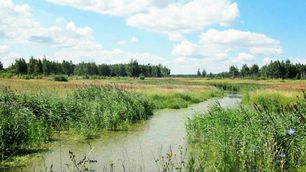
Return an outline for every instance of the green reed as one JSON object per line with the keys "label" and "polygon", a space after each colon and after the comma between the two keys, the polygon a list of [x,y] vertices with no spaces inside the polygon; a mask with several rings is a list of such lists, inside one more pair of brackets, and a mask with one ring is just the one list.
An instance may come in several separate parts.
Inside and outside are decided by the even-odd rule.
{"label": "green reed", "polygon": [[218,105],[210,109],[208,113],[200,114],[188,121],[187,126],[189,141],[192,147],[192,149],[189,160],[189,168],[193,171],[286,171],[305,171],[306,167],[306,141],[305,137],[306,125],[306,96],[301,96],[294,103],[283,105],[280,100],[274,99],[261,99],[253,104],[253,107],[241,107],[237,109],[223,109]]}
{"label": "green reed", "polygon": [[0,116],[1,120],[0,125],[0,149],[2,157],[2,161],[25,150],[30,149],[38,145],[42,144],[51,140],[53,131],[74,131],[82,134],[87,137],[94,137],[101,129],[118,130],[127,129],[128,125],[135,122],[148,119],[153,113],[153,105],[147,98],[139,94],[122,90],[117,88],[108,86],[104,87],[94,86],[77,89],[71,94],[64,97],[50,95],[45,93],[35,94],[18,94],[6,88],[0,94]]}

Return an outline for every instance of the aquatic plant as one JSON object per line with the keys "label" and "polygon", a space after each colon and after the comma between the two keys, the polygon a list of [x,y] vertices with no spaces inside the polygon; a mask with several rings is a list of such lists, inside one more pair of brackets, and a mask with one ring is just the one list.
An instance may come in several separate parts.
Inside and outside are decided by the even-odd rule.
{"label": "aquatic plant", "polygon": [[87,137],[92,137],[96,135],[99,130],[105,129],[112,130],[127,129],[128,125],[135,122],[148,119],[153,113],[153,105],[147,98],[137,93],[125,91],[114,87],[106,86],[102,87],[98,86],[91,86],[78,89],[71,94],[64,97],[40,93],[38,94],[27,94],[29,93],[18,94],[8,89],[3,90],[0,94],[0,115],[1,119],[0,126],[0,149],[3,161],[9,156],[14,155],[23,150],[33,148],[33,146],[47,142],[51,139],[53,131],[75,131],[82,134]]}

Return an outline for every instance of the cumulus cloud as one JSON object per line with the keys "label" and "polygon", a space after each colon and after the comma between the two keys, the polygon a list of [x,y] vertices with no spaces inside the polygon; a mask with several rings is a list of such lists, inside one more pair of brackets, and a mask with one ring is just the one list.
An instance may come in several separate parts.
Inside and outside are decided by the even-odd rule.
{"label": "cumulus cloud", "polygon": [[238,57],[237,55],[237,59],[238,61],[247,62],[252,62],[256,59],[254,55],[246,53],[239,53]]}
{"label": "cumulus cloud", "polygon": [[92,11],[106,15],[122,16],[126,18],[126,21],[129,26],[135,27],[150,31],[151,31],[169,35],[169,40],[182,40],[184,34],[196,31],[201,31],[209,26],[216,25],[228,25],[234,22],[237,17],[239,17],[238,3],[234,3],[229,0],[167,0],[169,1],[161,0],[111,0],[113,1],[105,0],[92,0],[88,1],[74,0],[47,0],[50,2],[62,5],[72,6],[83,10]]}
{"label": "cumulus cloud", "polygon": [[169,2],[162,0],[86,0],[88,1],[80,0],[47,0],[50,2],[62,5],[71,6],[84,10],[88,11],[92,11],[103,14],[117,16],[128,16],[132,15],[136,13],[145,12],[149,7],[154,6],[163,6],[167,4]]}
{"label": "cumulus cloud", "polygon": [[[253,60],[255,55],[281,54],[282,50],[279,41],[271,38],[263,34],[256,33],[230,29],[222,31],[211,29],[206,32],[201,34],[197,43],[192,43],[188,41],[183,41],[174,47],[172,53],[177,56],[188,56],[202,58],[212,58],[219,59],[223,60],[224,58],[229,57],[231,53],[236,53],[239,60]],[[240,53],[244,51],[247,51],[247,53]]]}
{"label": "cumulus cloud", "polygon": [[191,69],[192,64],[197,65],[201,64],[198,68],[204,67],[208,70],[214,72],[218,72],[223,71],[228,68],[229,65],[235,65],[240,66],[243,64],[250,64],[255,63],[257,57],[265,57],[268,55],[276,55],[282,53],[282,48],[279,41],[275,39],[269,37],[263,34],[252,32],[243,31],[230,29],[221,31],[212,29],[199,35],[198,41],[194,43],[187,40],[182,41],[174,46],[172,53],[176,57],[176,61],[179,65],[181,63],[186,65],[189,64]]}
{"label": "cumulus cloud", "polygon": [[[12,63],[15,58],[21,57],[10,48],[10,45],[16,46],[19,45],[24,48],[33,47],[36,49],[47,50],[49,53],[41,52],[49,58],[53,60],[73,60],[74,62],[89,61],[94,61],[98,63],[105,63],[128,62],[131,58],[138,59],[143,62],[159,63],[163,62],[162,58],[148,53],[133,53],[124,51],[119,49],[107,50],[103,48],[102,44],[98,42],[95,38],[93,29],[87,26],[83,27],[78,26],[74,21],[66,22],[65,19],[59,18],[55,21],[55,25],[48,27],[43,26],[33,17],[30,6],[25,4],[21,5],[15,4],[10,0],[0,1],[0,32],[6,45],[0,45],[0,60],[7,66]],[[137,37],[132,37],[129,41],[130,43],[134,43],[138,41]],[[92,3],[95,1],[84,1],[84,3]],[[27,59],[24,54],[23,57]],[[28,54],[30,57],[32,54]]]}
{"label": "cumulus cloud", "polygon": [[174,33],[179,34],[190,33],[196,31],[200,31],[209,26],[216,25],[227,25],[233,23],[235,19],[239,16],[239,12],[237,3],[232,3],[227,0],[195,0],[185,3],[181,3],[170,4],[164,8],[151,7],[147,13],[142,13],[136,14],[127,18],[127,24],[131,26],[141,28],[146,30],[168,34],[172,34]]}
{"label": "cumulus cloud", "polygon": [[17,57],[18,55],[17,53],[10,50],[9,46],[5,45],[1,45],[0,43],[0,60],[4,65],[4,67],[8,67],[9,64],[13,63],[14,59],[14,58],[11,57]]}

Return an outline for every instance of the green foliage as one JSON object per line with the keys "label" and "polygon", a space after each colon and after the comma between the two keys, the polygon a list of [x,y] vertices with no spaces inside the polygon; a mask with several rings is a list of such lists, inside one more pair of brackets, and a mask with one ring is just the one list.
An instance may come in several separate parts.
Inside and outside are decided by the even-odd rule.
{"label": "green foliage", "polygon": [[4,70],[2,62],[0,60],[0,71]]}
{"label": "green foliage", "polygon": [[298,63],[296,64],[291,63],[289,60],[285,61],[281,61],[277,60],[276,61],[272,61],[268,64],[261,67],[261,68],[256,64],[255,64],[250,67],[248,67],[245,63],[242,67],[240,72],[238,68],[234,66],[230,66],[229,72],[223,72],[216,74],[210,76],[210,77],[225,78],[235,77],[261,79],[271,78],[276,79],[305,79],[306,77],[306,65]]}
{"label": "green foliage", "polygon": [[87,137],[92,137],[96,135],[98,131],[105,129],[114,130],[127,129],[128,125],[135,122],[148,119],[153,113],[153,107],[151,103],[147,98],[136,93],[129,92],[111,87],[85,87],[74,91],[73,94],[63,97],[53,96],[46,94],[17,94],[6,89],[0,93],[0,113],[1,121],[0,125],[1,131],[1,135],[0,146],[2,155],[7,156],[13,155],[24,149],[29,149],[33,146],[50,140],[52,131],[70,130],[82,134]]}
{"label": "green foliage", "polygon": [[189,141],[193,148],[190,156],[189,167],[194,171],[212,171],[216,170],[221,171],[303,171],[306,167],[306,142],[305,138],[306,118],[306,96],[289,105],[284,105],[277,99],[271,99],[259,100],[253,107],[248,109],[244,108],[235,109],[231,110],[222,108],[218,106],[213,107],[208,113],[201,114],[188,121],[187,126]]}
{"label": "green foliage", "polygon": [[61,63],[53,61],[50,61],[45,58],[42,60],[31,57],[28,63],[23,59],[17,59],[13,65],[8,68],[11,69],[16,73],[14,74],[22,75],[26,74],[31,75],[42,75],[42,74],[46,76],[51,75],[66,75],[90,76],[117,76],[124,77],[128,76],[133,77],[138,77],[142,73],[146,77],[162,77],[170,75],[170,69],[166,68],[161,65],[151,66],[150,64],[146,65],[141,65],[135,60],[131,60],[130,64],[114,64],[110,65],[104,64],[98,65],[95,63],[86,63],[84,62],[74,65],[71,60],[70,62],[63,60],[63,62]]}
{"label": "green foliage", "polygon": [[147,95],[152,101],[157,109],[162,109],[166,108],[175,109],[186,108],[190,105],[192,104],[199,103],[213,97],[219,97],[223,95],[223,91],[217,91],[215,90],[209,91],[205,91],[185,93],[175,93],[157,94],[153,94]]}
{"label": "green foliage", "polygon": [[213,83],[213,82],[209,84],[224,91],[235,92],[246,92],[258,89],[264,87],[264,85],[262,85],[251,83]]}
{"label": "green foliage", "polygon": [[54,81],[64,82],[68,82],[68,76],[64,75],[57,75],[55,76],[54,77]]}
{"label": "green foliage", "polygon": [[141,80],[145,80],[145,76],[142,74],[140,74],[139,79]]}

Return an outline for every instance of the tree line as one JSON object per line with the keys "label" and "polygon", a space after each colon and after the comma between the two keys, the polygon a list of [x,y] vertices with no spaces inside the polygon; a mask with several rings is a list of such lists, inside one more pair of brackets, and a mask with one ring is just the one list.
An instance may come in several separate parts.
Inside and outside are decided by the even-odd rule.
{"label": "tree line", "polygon": [[209,77],[214,78],[212,77],[227,78],[261,78],[282,79],[306,79],[306,64],[297,63],[295,64],[290,62],[292,61],[289,60],[283,61],[275,60],[277,61],[272,61],[268,64],[261,67],[260,67],[256,64],[249,66],[246,64],[243,65],[241,69],[233,65],[229,67],[229,71],[227,72],[223,72],[216,74],[209,73],[207,76],[205,69],[201,73],[200,69],[198,69],[197,74],[197,76],[205,77]]}
{"label": "tree line", "polygon": [[[77,64],[73,64],[72,61],[68,61],[64,60],[61,62],[47,60],[46,58],[40,59],[36,59],[31,57],[28,62],[24,58],[16,59],[15,61],[11,66],[6,69],[9,73],[10,72],[14,73],[18,75],[46,75],[44,76],[53,75],[59,75],[61,74],[71,76],[69,75],[90,76],[95,76],[93,75],[102,76],[122,76],[137,77],[141,76],[150,77],[165,77],[170,75],[170,69],[161,65],[149,65],[151,64],[144,65],[140,64],[135,60],[132,59],[129,63],[125,64],[97,64],[92,62],[88,63],[82,62]],[[1,61],[0,69],[3,68]]]}

